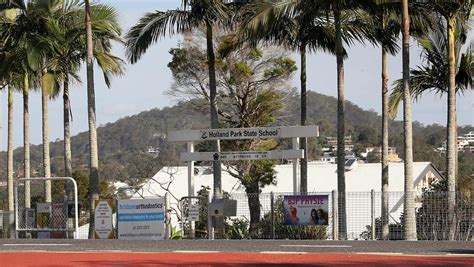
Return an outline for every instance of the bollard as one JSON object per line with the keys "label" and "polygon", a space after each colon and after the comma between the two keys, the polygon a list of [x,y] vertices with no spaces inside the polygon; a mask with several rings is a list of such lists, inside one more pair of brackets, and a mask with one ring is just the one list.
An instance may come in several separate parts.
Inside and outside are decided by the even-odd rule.
{"label": "bollard", "polygon": [[339,239],[338,234],[338,193],[336,190],[333,190],[332,193],[332,211],[333,215],[332,220],[332,224],[333,240],[337,240]]}

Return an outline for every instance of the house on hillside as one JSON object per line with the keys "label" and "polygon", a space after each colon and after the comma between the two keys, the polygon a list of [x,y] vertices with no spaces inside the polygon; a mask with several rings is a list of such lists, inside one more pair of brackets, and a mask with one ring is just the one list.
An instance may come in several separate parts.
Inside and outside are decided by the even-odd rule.
{"label": "house on hillside", "polygon": [[[381,195],[381,163],[360,163],[353,167],[346,169],[346,200],[348,228],[349,237],[358,239],[360,234],[371,221],[371,189],[376,191],[375,201],[376,217],[380,217]],[[131,198],[151,198],[159,196],[164,196],[166,192],[171,192],[171,204],[178,210],[178,202],[182,197],[187,196],[188,189],[187,166],[178,167],[164,167],[144,184]],[[308,191],[313,194],[319,193],[328,194],[337,189],[337,165],[317,162],[308,162]],[[389,201],[390,220],[398,223],[403,210],[404,168],[403,163],[389,163],[389,186],[390,190]],[[262,189],[262,200],[268,201],[268,194],[273,191],[275,195],[291,195],[293,184],[293,167],[289,164],[274,166],[277,172],[276,185],[269,185]],[[414,189],[420,193],[424,189],[429,188],[432,182],[442,179],[442,175],[431,162],[415,162],[413,166],[414,180]],[[249,218],[248,205],[245,195],[245,190],[239,181],[227,173],[223,166],[222,179],[222,186],[224,191],[230,193],[233,198],[238,200],[237,208],[238,216]],[[213,182],[212,167],[203,167],[199,166],[194,169],[194,183],[195,193],[205,185],[212,191]],[[174,217],[172,221],[173,225],[177,225],[177,221]],[[262,209],[262,215],[269,210]],[[268,206],[262,202],[262,206]]]}

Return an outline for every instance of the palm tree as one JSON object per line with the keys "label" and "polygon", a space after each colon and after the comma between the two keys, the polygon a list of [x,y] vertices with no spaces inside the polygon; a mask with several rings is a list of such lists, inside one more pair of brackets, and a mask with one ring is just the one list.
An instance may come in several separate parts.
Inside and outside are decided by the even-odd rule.
{"label": "palm tree", "polygon": [[[79,71],[81,63],[86,57],[86,53],[84,49],[86,40],[83,35],[83,30],[84,12],[82,12],[82,5],[78,2],[72,2],[68,3],[64,3],[63,10],[68,16],[61,15],[57,16],[59,27],[54,31],[59,34],[55,39],[60,43],[55,55],[48,64],[50,71],[54,72],[62,84],[63,92],[64,151],[65,177],[71,177],[72,173],[72,158],[70,128],[71,111],[70,106],[69,87],[70,83],[76,81],[80,82],[77,72]],[[123,72],[123,61],[110,53],[111,47],[111,40],[121,41],[120,34],[121,32],[117,16],[117,12],[113,7],[100,4],[95,4],[91,6],[91,12],[94,19],[92,23],[93,40],[98,44],[94,48],[94,58],[97,62],[103,73],[106,81],[106,85],[110,88],[110,75],[121,75]],[[71,200],[73,191],[70,183],[66,183],[66,194]]]}
{"label": "palm tree", "polygon": [[[209,99],[211,119],[211,128],[218,128],[218,115],[216,105],[216,95],[217,97],[215,66],[215,55],[213,45],[213,26],[221,23],[228,17],[227,8],[223,0],[209,0],[205,1],[195,0],[182,0],[182,9],[170,10],[165,12],[159,11],[145,14],[136,25],[131,28],[126,36],[126,51],[128,59],[132,63],[136,63],[146,51],[150,45],[157,42],[162,36],[186,33],[203,26],[206,30],[206,37],[209,79],[210,99]],[[214,186],[214,195],[219,197],[222,193],[221,176],[221,167],[220,162],[214,161],[213,164]],[[214,151],[219,151],[219,145],[217,141],[212,143]]]}
{"label": "palm tree", "polygon": [[[321,50],[335,54],[335,39],[334,32],[331,25],[327,19],[328,14],[320,7],[308,1],[298,1],[289,13],[288,7],[284,8],[280,3],[274,3],[260,2],[255,5],[251,5],[247,8],[255,12],[252,16],[251,20],[244,23],[244,39],[248,39],[252,42],[261,41],[277,45],[299,52],[301,64],[300,66],[301,104],[301,125],[306,125],[307,117],[306,97],[307,93],[306,87],[306,64],[307,50],[312,51]],[[301,160],[301,180],[300,191],[303,195],[307,193],[307,143],[306,138],[301,138],[300,148],[304,151],[304,156]]]}
{"label": "palm tree", "polygon": [[[108,53],[111,48],[110,41],[112,36],[116,39],[121,35],[116,11],[109,6],[104,6],[109,15],[114,16],[114,21],[108,25],[112,31],[112,35],[107,35],[110,38],[104,38],[102,42],[96,42],[94,47],[94,33],[93,29],[95,21],[100,21],[99,14],[94,14],[89,0],[85,0],[86,45],[86,56],[87,78],[88,111],[89,131],[90,155],[90,176],[89,187],[90,209],[90,217],[89,238],[93,238],[93,233],[95,225],[94,219],[95,215],[94,202],[99,199],[99,177],[98,154],[97,138],[96,119],[95,90],[94,85],[94,52],[100,51],[101,54],[96,53],[97,57],[102,57],[103,60],[106,55],[103,53]],[[97,60],[104,73],[106,82],[110,86],[109,74],[117,74],[122,73],[122,69],[118,58],[113,57],[110,65],[105,65],[106,61]],[[99,23],[96,28],[100,29]],[[105,25],[109,22],[103,21]],[[95,48],[96,47],[100,48],[100,50]]]}
{"label": "palm tree", "polygon": [[[427,37],[418,39],[418,43],[423,48],[422,55],[424,61],[422,65],[411,71],[410,83],[411,83],[410,93],[413,98],[417,99],[427,92],[433,92],[441,94],[448,93],[449,89],[450,83],[446,78],[446,73],[449,73],[450,66],[448,53],[450,44],[448,40],[447,27],[441,20],[439,24]],[[474,59],[474,52],[470,46],[465,53],[461,53],[461,49],[465,39],[463,36],[464,28],[459,19],[453,30],[455,69],[455,78],[456,92],[460,94],[466,90],[472,89],[472,83]],[[392,116],[396,116],[399,103],[402,99],[402,82],[399,80],[395,82],[395,86],[390,97],[390,111]],[[448,213],[451,222],[453,221],[455,201],[452,196],[454,191],[450,191],[448,186]],[[450,223],[449,239],[454,239],[454,229],[451,228],[454,223]]]}

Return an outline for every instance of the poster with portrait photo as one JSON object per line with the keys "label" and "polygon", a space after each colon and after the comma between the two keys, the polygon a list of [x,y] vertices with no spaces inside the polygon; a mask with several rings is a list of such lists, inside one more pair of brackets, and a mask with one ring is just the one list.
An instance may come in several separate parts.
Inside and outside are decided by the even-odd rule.
{"label": "poster with portrait photo", "polygon": [[329,195],[307,195],[303,196],[284,196],[284,225],[328,225]]}

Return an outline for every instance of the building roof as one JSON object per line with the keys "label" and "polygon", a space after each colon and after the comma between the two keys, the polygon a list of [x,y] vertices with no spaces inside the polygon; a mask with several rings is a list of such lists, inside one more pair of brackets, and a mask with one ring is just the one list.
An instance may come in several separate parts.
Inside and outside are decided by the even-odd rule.
{"label": "building roof", "polygon": [[[165,188],[168,187],[169,191],[179,198],[188,194],[188,187],[187,166],[182,166],[178,167],[164,167],[139,190],[134,194],[133,198],[137,198],[159,196],[163,196],[166,192]],[[368,192],[372,190],[381,191],[381,163],[360,163],[353,170],[345,172],[347,192]],[[337,189],[337,165],[312,162],[308,162],[308,192],[329,192]],[[275,169],[277,173],[276,185],[269,185],[262,189],[262,192],[293,192],[293,164],[287,164],[285,165],[276,165]],[[389,163],[389,191],[400,192],[404,191],[404,163]],[[195,192],[201,189],[201,186],[209,186],[212,191],[213,183],[212,167],[205,167],[197,166],[195,169],[194,184]],[[442,177],[438,170],[429,162],[417,162],[413,163],[414,187],[421,182],[426,173],[430,171],[439,179]],[[239,181],[228,173],[223,165],[222,172],[222,184],[223,190],[229,193],[243,193],[245,192]]]}

